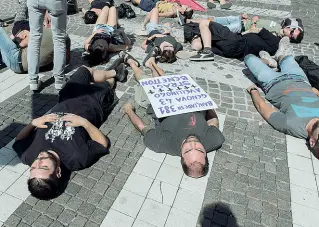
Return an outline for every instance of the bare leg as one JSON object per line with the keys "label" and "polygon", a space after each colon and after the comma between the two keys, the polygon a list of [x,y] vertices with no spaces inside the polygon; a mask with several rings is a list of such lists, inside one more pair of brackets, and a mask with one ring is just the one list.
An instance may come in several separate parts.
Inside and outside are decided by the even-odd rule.
{"label": "bare leg", "polygon": [[192,49],[194,49],[198,51],[202,49],[203,47],[201,42],[201,38],[199,37],[195,39],[194,39],[191,44]]}
{"label": "bare leg", "polygon": [[138,82],[139,81],[141,77],[144,73],[143,70],[138,67],[136,62],[134,60],[130,59],[129,60],[128,58],[127,63],[132,69],[134,73],[135,78]]}
{"label": "bare leg", "polygon": [[201,35],[204,47],[205,48],[207,47],[211,49],[212,36],[211,32],[209,28],[209,25],[210,21],[208,20],[202,20],[199,25]]}
{"label": "bare leg", "polygon": [[87,67],[86,67],[91,73],[93,78],[93,82],[98,83],[104,82],[115,77],[116,75],[116,71],[114,70],[107,71],[94,69]]}
{"label": "bare leg", "polygon": [[155,23],[153,24],[158,24],[159,22],[159,11],[157,7],[156,7],[154,8],[153,8],[151,12],[149,13],[151,13],[150,18],[150,22]]}
{"label": "bare leg", "polygon": [[115,79],[113,78],[105,80],[110,84],[111,88],[114,88],[115,84]]}
{"label": "bare leg", "polygon": [[163,76],[165,74],[164,70],[159,67],[156,63],[155,61],[155,57],[152,57],[148,59],[145,64],[148,68],[150,68],[152,72],[152,76],[154,77]]}
{"label": "bare leg", "polygon": [[144,28],[148,22],[149,24],[151,17],[151,15],[152,11],[148,13],[147,14],[142,25],[143,25]]}
{"label": "bare leg", "polygon": [[199,23],[203,20],[208,20],[212,22],[214,21],[214,17],[210,18],[206,18],[200,19],[188,19],[187,18],[186,23],[194,22],[192,23]]}
{"label": "bare leg", "polygon": [[108,6],[105,6],[101,11],[101,13],[100,13],[96,22],[96,24],[107,24],[108,22],[109,13],[110,9]]}
{"label": "bare leg", "polygon": [[114,7],[114,6],[110,8],[109,11],[108,19],[107,24],[111,26],[117,26],[118,24],[118,19],[116,7]]}
{"label": "bare leg", "polygon": [[131,0],[132,4],[136,5],[140,5],[140,0]]}

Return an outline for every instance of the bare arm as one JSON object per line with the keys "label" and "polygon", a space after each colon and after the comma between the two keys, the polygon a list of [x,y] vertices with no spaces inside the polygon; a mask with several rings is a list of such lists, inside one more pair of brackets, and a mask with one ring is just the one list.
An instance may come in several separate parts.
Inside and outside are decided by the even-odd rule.
{"label": "bare arm", "polygon": [[258,90],[251,89],[254,87],[251,87],[246,90],[251,94],[252,100],[257,110],[266,121],[268,121],[272,113],[277,112],[279,111],[268,105],[265,101],[260,95]]}
{"label": "bare arm", "polygon": [[319,96],[319,92],[316,88],[312,87],[313,92],[318,96]]}
{"label": "bare arm", "polygon": [[219,128],[219,122],[218,117],[215,111],[216,110],[210,109],[212,110],[208,110],[207,109],[205,118],[206,120],[208,125],[211,126],[216,126],[214,127]]}
{"label": "bare arm", "polygon": [[110,44],[109,47],[109,51],[112,53],[119,52],[123,50],[128,50],[129,48],[129,46],[127,45],[116,45]]}
{"label": "bare arm", "polygon": [[147,46],[146,41],[147,43],[147,39],[145,39],[141,45],[141,48],[145,50],[146,50]]}
{"label": "bare arm", "polygon": [[132,105],[131,104],[127,104],[124,106],[124,110],[126,114],[127,114],[135,128],[139,131],[142,132],[142,131],[145,127],[145,125],[143,121],[141,119],[134,111],[134,109]]}
{"label": "bare arm", "polygon": [[16,141],[25,139],[26,138],[34,131],[36,127],[34,126],[31,123],[29,124],[22,129],[16,137]]}
{"label": "bare arm", "polygon": [[167,18],[176,17],[176,14],[172,11],[173,12],[159,13],[159,17],[166,17]]}
{"label": "bare arm", "polygon": [[89,44],[91,40],[94,36],[96,34],[94,31],[94,33],[90,35],[90,36],[84,43],[84,48],[87,52],[89,48]]}

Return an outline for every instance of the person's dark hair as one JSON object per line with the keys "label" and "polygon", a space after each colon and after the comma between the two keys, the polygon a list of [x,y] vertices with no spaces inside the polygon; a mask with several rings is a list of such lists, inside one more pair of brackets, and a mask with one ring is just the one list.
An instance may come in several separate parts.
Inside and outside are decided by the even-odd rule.
{"label": "person's dark hair", "polygon": [[162,51],[160,56],[159,58],[159,62],[164,63],[172,63],[176,61],[176,56],[175,51],[169,50],[165,50],[163,51]]}
{"label": "person's dark hair", "polygon": [[56,177],[57,176],[53,173],[47,179],[35,178],[30,179],[27,181],[28,187],[28,189],[33,196],[39,199],[44,200],[49,200],[56,197],[57,193],[58,195],[59,181],[60,179]]}
{"label": "person's dark hair", "polygon": [[[300,29],[299,28],[300,33],[299,34],[296,38],[292,37],[290,38],[290,42],[293,43],[301,43],[302,39],[303,41],[304,35],[304,31]],[[297,27],[296,29],[298,29]]]}
{"label": "person's dark hair", "polygon": [[105,56],[107,56],[108,55],[106,50],[101,46],[98,46],[96,47],[90,51],[90,56],[89,61],[90,65],[97,65],[107,60]]}
{"label": "person's dark hair", "polygon": [[[310,146],[309,141],[308,139],[308,147],[312,153],[313,153],[315,157],[319,159],[319,135],[318,138],[314,146],[312,147]],[[316,129],[317,130],[319,127],[319,119],[312,127],[311,131],[311,135],[313,136]]]}
{"label": "person's dark hair", "polygon": [[87,24],[95,24],[97,20],[98,16],[94,11],[87,11],[84,15],[84,23]]}
{"label": "person's dark hair", "polygon": [[194,12],[193,9],[191,9],[189,10],[184,12],[183,15],[183,17],[184,15],[186,19],[191,19]]}
{"label": "person's dark hair", "polygon": [[186,175],[191,177],[192,175],[192,170],[193,172],[192,165],[199,163],[197,164],[201,165],[200,174],[202,176],[206,176],[208,172],[209,168],[209,163],[207,155],[206,154],[205,161],[205,165],[202,164],[197,162],[192,163],[191,166],[187,166],[183,157],[181,155],[181,162],[182,168],[184,172]]}

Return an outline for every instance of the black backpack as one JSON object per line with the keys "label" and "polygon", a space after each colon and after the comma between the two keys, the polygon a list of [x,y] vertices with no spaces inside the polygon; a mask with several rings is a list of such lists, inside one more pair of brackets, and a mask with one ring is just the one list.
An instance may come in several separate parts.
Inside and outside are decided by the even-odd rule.
{"label": "black backpack", "polygon": [[200,37],[200,32],[199,25],[200,24],[191,22],[189,23],[184,25],[184,42],[187,43],[187,42],[191,43],[194,38]]}
{"label": "black backpack", "polygon": [[319,90],[319,66],[310,60],[309,60],[307,56],[296,56],[295,59],[296,61],[303,70],[305,73],[312,87],[313,87]]}

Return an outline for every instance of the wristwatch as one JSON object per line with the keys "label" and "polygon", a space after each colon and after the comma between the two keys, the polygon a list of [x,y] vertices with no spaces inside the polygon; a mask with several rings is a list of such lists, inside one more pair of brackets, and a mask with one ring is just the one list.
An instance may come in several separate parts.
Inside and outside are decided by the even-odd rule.
{"label": "wristwatch", "polygon": [[249,90],[249,94],[251,94],[252,90],[254,90],[258,91],[259,90],[255,87],[253,87]]}

